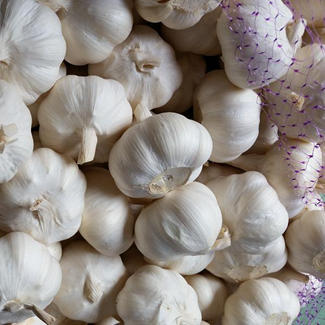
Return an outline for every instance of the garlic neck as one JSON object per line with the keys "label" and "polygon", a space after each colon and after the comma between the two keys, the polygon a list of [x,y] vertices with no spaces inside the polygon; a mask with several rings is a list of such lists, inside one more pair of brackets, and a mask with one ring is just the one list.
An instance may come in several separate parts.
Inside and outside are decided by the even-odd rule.
{"label": "garlic neck", "polygon": [[92,276],[93,275],[88,274],[85,281],[84,288],[84,295],[86,298],[91,304],[99,302],[104,292],[102,286],[100,282]]}
{"label": "garlic neck", "polygon": [[160,66],[160,61],[156,58],[150,53],[145,52],[140,49],[140,47],[133,48],[135,49],[130,50],[130,56],[131,60],[135,63],[136,68],[138,72],[148,74],[152,72],[155,68]]}
{"label": "garlic neck", "polygon": [[6,145],[13,142],[17,140],[16,136],[18,132],[17,126],[14,124],[10,124],[8,125],[0,125],[0,155],[5,149]]}
{"label": "garlic neck", "polygon": [[152,116],[153,115],[150,110],[147,106],[142,104],[143,103],[139,103],[134,110],[134,114],[135,120],[137,122],[145,121],[144,120]]}
{"label": "garlic neck", "polygon": [[280,312],[282,313],[275,313],[270,315],[266,320],[264,325],[286,325],[290,324],[290,319],[289,315],[285,312]]}
{"label": "garlic neck", "polygon": [[230,246],[231,244],[231,235],[227,226],[225,225],[223,225],[219,234],[215,242],[211,248],[211,250],[218,251],[216,250],[221,250]]}
{"label": "garlic neck", "polygon": [[79,164],[83,164],[87,162],[89,162],[93,160],[95,156],[97,144],[97,140],[98,141],[95,129],[90,127],[86,127],[82,129],[81,134],[81,145],[78,157],[77,163]]}
{"label": "garlic neck", "polygon": [[312,261],[313,268],[319,272],[324,273],[325,275],[325,250],[323,250],[314,257]]}

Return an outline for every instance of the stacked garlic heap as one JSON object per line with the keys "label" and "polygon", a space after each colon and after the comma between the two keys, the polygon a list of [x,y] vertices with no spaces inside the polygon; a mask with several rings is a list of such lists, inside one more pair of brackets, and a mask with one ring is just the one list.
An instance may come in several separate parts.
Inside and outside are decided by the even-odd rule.
{"label": "stacked garlic heap", "polygon": [[[320,1],[316,7],[306,6],[302,0],[82,0],[0,0],[0,324],[39,325],[256,325],[291,325],[299,312],[299,291],[312,296],[310,281],[325,279],[325,233],[324,188],[325,126],[324,122],[325,52],[321,42],[325,27]],[[311,31],[318,31],[314,39]]]}

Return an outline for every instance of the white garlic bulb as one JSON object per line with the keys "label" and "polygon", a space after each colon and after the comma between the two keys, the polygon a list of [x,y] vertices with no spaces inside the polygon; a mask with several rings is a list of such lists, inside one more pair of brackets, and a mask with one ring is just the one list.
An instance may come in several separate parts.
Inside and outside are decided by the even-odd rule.
{"label": "white garlic bulb", "polygon": [[81,65],[100,62],[107,57],[115,46],[123,42],[131,32],[133,23],[132,12],[132,0],[81,0],[77,1],[71,0],[39,0],[50,7],[57,12],[62,24],[62,31],[67,43],[67,51],[65,59],[70,63],[76,65]]}
{"label": "white garlic bulb", "polygon": [[325,279],[325,210],[320,210],[306,211],[301,217],[291,223],[287,229],[285,237],[289,252],[288,259],[289,264],[298,272],[307,273],[319,278]]}
{"label": "white garlic bulb", "polygon": [[293,9],[293,11],[296,17],[302,17],[307,20],[307,24],[312,26],[315,27],[324,27],[325,25],[324,21],[325,3],[323,0],[314,0],[310,1],[302,0],[291,0],[290,3]]}
{"label": "white garlic bulb", "polygon": [[117,319],[114,317],[110,317],[108,318],[107,318],[96,323],[96,325],[117,325],[122,323]]}
{"label": "white garlic bulb", "polygon": [[290,291],[284,283],[276,279],[267,277],[260,279],[247,281],[240,285],[239,289],[226,300],[224,315],[222,325],[230,325],[275,324],[280,324],[291,325],[299,313],[300,308],[299,301],[295,294]]}
{"label": "white garlic bulb", "polygon": [[202,123],[208,130],[213,140],[213,148],[210,160],[216,162],[228,162],[238,157],[252,146],[257,138],[259,130],[260,112],[260,98],[255,92],[249,89],[241,89],[236,87],[231,84],[222,70],[215,70],[207,74],[197,89],[195,94],[194,105],[194,115],[196,120]]}
{"label": "white garlic bulb", "polygon": [[50,255],[46,247],[25,233],[16,232],[12,232],[0,238],[0,254],[3,262],[0,266],[0,290],[1,294],[0,305],[0,323],[4,324],[22,321],[36,315],[45,322],[53,320],[50,316],[42,310],[50,303],[60,288],[61,280],[61,270],[58,261]]}
{"label": "white garlic bulb", "polygon": [[152,325],[165,324],[172,325],[183,324],[200,325],[201,319],[201,313],[199,308],[197,295],[190,285],[188,285],[184,278],[176,272],[171,270],[166,270],[156,266],[149,265],[141,268],[127,280],[125,285],[118,295],[117,300],[117,310],[125,325],[139,325],[148,324]]}
{"label": "white garlic bulb", "polygon": [[32,155],[33,147],[33,141],[31,131],[31,116],[26,106],[15,89],[5,81],[0,80],[0,162],[0,184],[8,181],[14,177],[22,163]]}
{"label": "white garlic bulb", "polygon": [[26,104],[30,104],[36,101],[39,96],[50,89],[55,82],[59,72],[59,68],[64,58],[66,47],[65,41],[62,34],[60,21],[53,11],[33,0],[1,0],[2,14],[0,20],[1,49],[0,60],[0,78],[7,81],[15,86]]}
{"label": "white garlic bulb", "polygon": [[161,31],[163,36],[169,44],[171,44],[175,50],[182,52],[187,52],[209,56],[212,56],[221,54],[221,50],[217,35],[216,29],[217,21],[222,11],[219,6],[218,8],[208,13],[201,18],[200,21],[191,27],[184,29],[179,30],[171,29],[163,25]]}
{"label": "white garlic bulb", "polygon": [[90,323],[97,322],[105,318],[116,314],[115,300],[118,293],[122,288],[126,279],[126,270],[119,256],[111,257],[102,255],[85,242],[81,241],[77,241],[72,243],[64,249],[63,256],[61,260],[62,276],[62,284],[60,289],[55,298],[54,302],[65,316],[71,319],[84,321]]}
{"label": "white garlic bulb", "polygon": [[222,314],[223,316],[224,306],[225,302],[228,296],[228,291],[223,281],[208,273],[198,274],[185,277],[186,281],[192,286],[195,291],[198,297],[198,301],[202,316],[203,319],[208,321],[215,322],[221,319]]}
{"label": "white garlic bulb", "polygon": [[325,113],[324,109],[325,101],[325,95],[322,84],[324,84],[325,78],[325,55],[323,45],[315,43],[315,44],[305,46],[297,50],[295,60],[285,76],[268,86],[264,91],[266,103],[271,120],[278,126],[281,133],[291,138],[299,139],[310,142],[323,142],[325,135]]}
{"label": "white garlic bulb", "polygon": [[166,194],[166,196],[160,199],[155,201],[143,209],[136,221],[135,228],[135,243],[144,256],[154,261],[165,261],[176,260],[180,257],[188,255],[202,255],[207,253],[212,250],[222,226],[222,218],[218,203],[213,194],[206,186],[198,182],[194,182],[178,188]]}
{"label": "white garlic bulb", "polygon": [[284,238],[281,236],[264,247],[262,246],[254,253],[246,253],[239,245],[235,243],[223,250],[216,252],[213,261],[208,265],[207,270],[216,276],[224,279],[226,282],[237,283],[245,281],[249,279],[259,278],[269,273],[276,272],[283,268],[287,261],[287,255]]}
{"label": "white garlic bulb", "polygon": [[132,122],[132,109],[126,98],[124,90],[121,84],[114,80],[106,80],[96,76],[81,77],[75,76],[66,76],[59,80],[46,98],[42,103],[38,115],[40,126],[40,137],[42,144],[75,159],[81,164],[91,161],[100,162],[106,162],[111,147],[121,134]]}
{"label": "white garlic bulb", "polygon": [[104,255],[109,256],[115,256],[119,255],[128,249],[133,244],[134,217],[129,208],[129,204],[127,199],[117,188],[111,176],[107,170],[93,167],[85,170],[85,174],[87,181],[87,188],[85,198],[85,206],[83,214],[82,221],[79,231],[84,238],[97,250]]}
{"label": "white garlic bulb", "polygon": [[265,0],[242,0],[238,6],[235,1],[229,1],[229,7],[225,8],[217,24],[217,34],[221,45],[226,74],[231,82],[235,85],[241,88],[249,88],[254,89],[262,87],[282,77],[287,71],[304,32],[304,21],[299,19],[288,33],[288,24],[293,24],[292,13],[282,0],[275,0],[265,3]]}
{"label": "white garlic bulb", "polygon": [[55,319],[54,323],[51,325],[87,325],[87,323],[80,321],[73,320],[69,319],[61,313],[58,307],[53,302],[44,310],[48,313],[54,317]]}
{"label": "white garlic bulb", "polygon": [[198,123],[176,113],[162,113],[151,117],[129,128],[115,144],[112,149],[109,158],[109,168],[112,176],[117,186],[125,195],[136,198],[158,198],[163,196],[168,192],[195,179],[201,171],[203,164],[209,159],[212,148],[212,143],[210,135],[204,127]]}
{"label": "white garlic bulb", "polygon": [[142,115],[148,114],[148,110],[159,107],[167,103],[181,84],[182,80],[182,72],[176,60],[174,50],[161,38],[157,32],[148,26],[136,25],[127,40],[121,44],[115,47],[111,54],[101,63],[89,66],[89,73],[98,75],[104,78],[110,78],[119,81],[125,88],[127,97],[133,108],[135,115],[138,119],[143,119]]}
{"label": "white garlic bulb", "polygon": [[265,247],[273,241],[282,236],[288,225],[288,215],[286,209],[281,203],[274,189],[268,183],[266,179],[261,173],[255,172],[247,172],[242,174],[219,177],[205,184],[212,190],[217,199],[222,213],[223,223],[228,227],[231,237],[232,244],[236,243],[242,251],[253,254],[258,253],[261,248]]}
{"label": "white garlic bulb", "polygon": [[221,1],[222,0],[186,0],[188,1],[180,0],[135,0],[135,5],[138,12],[145,20],[155,23],[158,22],[162,22],[166,26],[173,29],[183,29],[188,28],[196,24],[206,14],[218,7]]}
{"label": "white garlic bulb", "polygon": [[204,59],[200,56],[194,54],[188,53],[184,53],[182,54],[178,54],[177,60],[182,70],[183,78],[182,84],[180,86],[175,92],[170,100],[163,106],[156,109],[155,112],[159,113],[171,111],[172,112],[182,113],[191,108],[193,103],[193,92],[195,88],[200,82],[203,78],[205,74],[206,66]]}
{"label": "white garlic bulb", "polygon": [[86,189],[86,181],[75,162],[66,157],[62,156],[47,148],[42,148],[33,152],[32,157],[23,164],[13,179],[9,182],[0,185],[0,228],[6,231],[22,231],[28,233],[37,240],[49,244],[69,238],[77,232],[80,226],[82,213],[84,205],[84,196]]}

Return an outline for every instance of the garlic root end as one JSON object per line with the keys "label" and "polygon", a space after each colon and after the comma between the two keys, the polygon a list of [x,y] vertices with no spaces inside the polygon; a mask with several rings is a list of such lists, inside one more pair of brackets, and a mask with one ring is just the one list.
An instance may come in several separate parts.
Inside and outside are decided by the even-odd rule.
{"label": "garlic root end", "polygon": [[98,139],[95,131],[94,128],[84,128],[82,131],[82,135],[81,146],[78,157],[77,163],[79,164],[83,164],[87,162],[89,162],[93,160],[95,156],[96,148]]}

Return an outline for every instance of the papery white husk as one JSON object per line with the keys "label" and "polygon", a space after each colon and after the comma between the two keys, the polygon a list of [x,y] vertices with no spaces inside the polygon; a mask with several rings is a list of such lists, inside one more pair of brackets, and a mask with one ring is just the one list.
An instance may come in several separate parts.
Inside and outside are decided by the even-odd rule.
{"label": "papery white husk", "polygon": [[255,92],[249,89],[241,89],[231,84],[222,70],[215,70],[208,73],[196,90],[194,97],[194,118],[207,128],[213,140],[213,151],[210,160],[216,162],[228,162],[238,157],[253,145],[258,136],[260,116],[260,98]]}
{"label": "papery white husk", "polygon": [[159,198],[177,187],[192,181],[200,174],[203,165],[208,159],[211,153],[212,147],[212,141],[208,132],[202,125],[179,114],[175,113],[162,113],[151,117],[129,128],[115,144],[111,151],[109,159],[109,168],[112,176],[118,188],[126,195],[135,198]]}
{"label": "papery white husk", "polygon": [[47,244],[54,243],[68,238],[74,235],[78,230],[81,222],[81,218],[84,205],[84,196],[86,189],[86,182],[85,178],[78,168],[77,164],[69,158],[62,156],[47,148],[42,148],[33,152],[32,157],[23,164],[13,179],[9,182],[0,185],[0,228],[6,231],[22,231],[28,233],[37,240]]}
{"label": "papery white husk", "polygon": [[31,157],[33,149],[33,141],[31,131],[31,116],[26,106],[15,89],[5,81],[0,80],[0,184],[7,182],[14,177],[18,170],[25,160]]}

